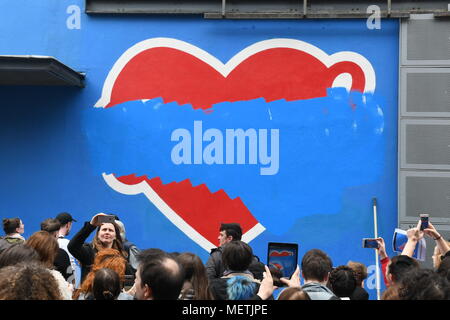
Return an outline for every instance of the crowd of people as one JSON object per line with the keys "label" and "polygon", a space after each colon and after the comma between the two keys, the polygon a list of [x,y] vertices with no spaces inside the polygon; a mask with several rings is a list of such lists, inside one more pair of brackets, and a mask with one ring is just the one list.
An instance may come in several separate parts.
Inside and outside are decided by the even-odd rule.
{"label": "crowd of people", "polygon": [[[369,294],[364,288],[364,281],[367,277],[367,267],[362,263],[351,261],[344,265],[334,267],[332,260],[324,251],[317,249],[308,250],[302,258],[300,264],[290,278],[282,278],[276,267],[263,264],[253,251],[250,245],[241,240],[242,230],[238,223],[223,223],[219,229],[219,248],[213,248],[205,265],[197,254],[186,252],[168,252],[155,248],[141,250],[126,238],[124,223],[115,215],[113,220],[104,220],[108,215],[101,213],[94,216],[69,240],[67,236],[76,220],[67,212],[41,222],[41,229],[26,239],[22,236],[24,232],[24,224],[20,218],[3,219],[4,236],[0,238],[0,300],[369,300]],[[378,249],[386,289],[382,295],[382,300],[450,300],[450,243],[444,240],[432,224],[422,231],[420,220],[417,226],[407,231],[408,240],[401,254],[391,258],[387,255],[384,239],[378,238]],[[433,269],[421,268],[413,256],[417,243],[425,236],[433,238],[436,244],[433,259]],[[75,285],[75,267],[77,263],[81,266],[80,285]],[[95,230],[95,235],[90,243],[85,242]]]}

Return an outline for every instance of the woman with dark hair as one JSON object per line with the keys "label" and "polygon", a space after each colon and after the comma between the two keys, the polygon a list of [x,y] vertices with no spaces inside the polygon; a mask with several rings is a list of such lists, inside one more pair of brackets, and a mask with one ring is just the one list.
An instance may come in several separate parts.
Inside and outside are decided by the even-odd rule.
{"label": "woman with dark hair", "polygon": [[423,269],[417,268],[406,272],[399,284],[399,296],[400,300],[450,300],[450,285],[446,278],[442,277],[431,269]]}
{"label": "woman with dark hair", "polygon": [[20,234],[24,234],[24,225],[22,221],[18,218],[6,218],[2,220],[3,224],[3,229],[5,233],[5,236],[0,238],[0,254],[4,250],[15,244],[21,244],[25,242],[25,238]]}
{"label": "woman with dark hair", "polygon": [[176,260],[182,265],[185,272],[185,281],[179,297],[180,300],[212,300],[213,298],[211,293],[209,289],[209,282],[206,273],[206,269],[200,258],[195,254],[186,252],[176,256]]}
{"label": "woman with dark hair", "polygon": [[102,268],[96,272],[94,277],[93,284],[92,292],[94,300],[117,300],[117,299],[121,292],[121,283],[119,275],[114,270],[107,268]]}
{"label": "woman with dark hair", "polygon": [[[99,217],[107,215],[103,213],[99,213],[92,218],[90,222],[85,222],[82,228],[70,241],[68,245],[68,251],[81,263],[81,282],[83,282],[88,274],[91,270],[96,254],[102,250],[111,248],[118,250],[125,259],[129,257],[124,250],[119,227],[115,222],[107,223],[99,222]],[[92,242],[90,243],[85,243],[86,240],[95,229],[97,229],[97,231]],[[126,275],[133,275],[134,273],[130,265],[127,263]]]}
{"label": "woman with dark hair", "polygon": [[39,262],[40,258],[36,250],[24,244],[17,244],[19,245],[14,245],[3,251],[0,255],[0,268],[15,265],[20,263],[24,263]]}
{"label": "woman with dark hair", "polygon": [[[125,277],[125,273],[127,264],[126,260],[120,252],[116,250],[111,248],[107,248],[100,251],[96,254],[92,268],[92,269],[88,274],[78,290],[74,293],[73,298],[75,300],[89,300],[93,299],[93,287],[94,279],[98,271],[102,269],[107,268],[113,270],[118,274],[120,281],[120,288],[123,288]],[[133,297],[124,293],[120,293],[118,300],[131,300]]]}
{"label": "woman with dark hair", "polygon": [[59,247],[58,243],[55,237],[46,231],[37,231],[25,242],[25,246],[26,245],[32,248],[37,252],[39,256],[39,260],[50,272],[53,276],[57,282],[59,287],[60,292],[64,300],[72,300],[73,286],[67,282],[59,271],[53,269],[54,267],[54,260],[57,254]]}

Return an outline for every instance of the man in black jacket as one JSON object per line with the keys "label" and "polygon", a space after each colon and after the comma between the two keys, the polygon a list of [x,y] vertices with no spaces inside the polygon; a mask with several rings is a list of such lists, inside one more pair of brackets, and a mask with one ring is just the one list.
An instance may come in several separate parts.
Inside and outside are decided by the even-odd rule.
{"label": "man in black jacket", "polygon": [[[242,230],[239,224],[235,223],[222,223],[219,230],[219,234],[218,238],[219,242],[219,247],[212,249],[208,260],[205,265],[207,273],[208,279],[213,280],[224,276],[225,268],[223,264],[222,259],[223,246],[232,241],[241,240],[242,234]],[[260,262],[259,258],[254,255],[251,263],[249,269],[252,273],[255,279],[263,280],[263,272],[265,271],[264,264]]]}

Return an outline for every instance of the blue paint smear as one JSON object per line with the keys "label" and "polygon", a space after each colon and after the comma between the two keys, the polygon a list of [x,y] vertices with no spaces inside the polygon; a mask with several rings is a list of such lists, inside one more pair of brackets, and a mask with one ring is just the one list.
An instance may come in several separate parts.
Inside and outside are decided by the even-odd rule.
{"label": "blue paint smear", "polygon": [[[215,104],[212,110],[194,110],[190,105],[166,104],[160,98],[147,101],[131,101],[106,109],[89,108],[85,113],[84,124],[95,173],[113,173],[117,176],[132,174],[161,178],[164,183],[189,179],[194,186],[205,183],[212,193],[222,189],[233,199],[239,196],[258,221],[275,235],[281,235],[300,218],[318,214],[335,214],[340,212],[342,195],[346,188],[375,182],[383,172],[384,158],[384,119],[382,109],[374,95],[347,91],[342,88],[329,89],[326,97],[299,101],[280,100],[267,103],[264,99]],[[261,175],[260,169],[269,165],[248,164],[248,153],[245,165],[174,164],[171,159],[172,148],[179,142],[171,140],[172,132],[180,127],[190,131],[193,144],[194,140],[194,121],[202,121],[203,133],[212,127],[222,131],[225,145],[225,133],[227,129],[279,129],[279,172],[274,175]],[[192,145],[192,163],[194,160],[194,150]],[[204,148],[211,142],[202,142]]]}

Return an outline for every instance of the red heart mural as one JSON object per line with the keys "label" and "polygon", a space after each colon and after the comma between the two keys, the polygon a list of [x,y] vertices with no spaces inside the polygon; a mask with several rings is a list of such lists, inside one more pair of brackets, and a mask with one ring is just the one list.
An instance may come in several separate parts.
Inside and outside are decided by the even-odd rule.
{"label": "red heart mural", "polygon": [[[102,96],[95,106],[106,108],[128,101],[151,99],[161,97],[165,103],[174,101],[181,105],[190,103],[193,109],[207,109],[220,102],[230,102],[263,98],[268,102],[281,99],[290,101],[323,97],[327,96],[327,89],[336,86],[343,86],[349,89],[364,92],[375,90],[375,74],[371,65],[364,57],[352,52],[340,52],[332,55],[328,55],[316,47],[301,41],[289,39],[274,39],[256,43],[240,52],[225,64],[206,52],[188,43],[174,39],[156,38],[140,42],[125,52],[117,61],[109,73],[103,87]],[[239,198],[232,199],[222,190],[211,194],[206,185],[192,186],[188,179],[163,185],[158,177],[137,177],[133,175],[119,177],[104,174],[105,181],[116,191],[126,194],[136,194],[143,193],[166,217],[192,239],[206,250],[211,249],[217,241],[218,228],[221,222],[236,222],[241,224],[243,231],[243,240],[249,242],[265,230]]]}

